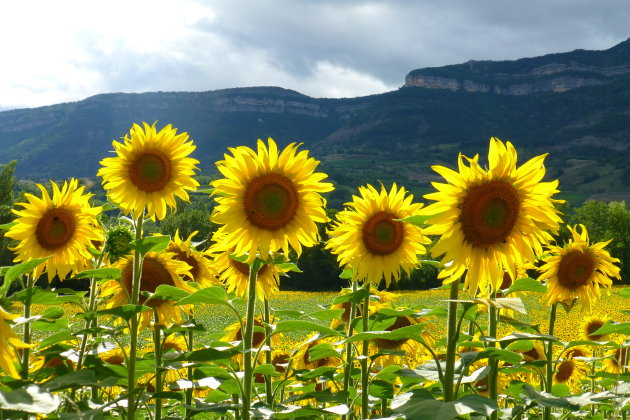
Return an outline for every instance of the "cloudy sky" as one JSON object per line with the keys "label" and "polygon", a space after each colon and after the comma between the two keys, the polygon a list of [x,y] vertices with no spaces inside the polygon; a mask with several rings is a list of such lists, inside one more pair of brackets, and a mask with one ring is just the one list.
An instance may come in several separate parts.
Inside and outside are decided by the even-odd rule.
{"label": "cloudy sky", "polygon": [[353,97],[394,90],[402,85],[406,74],[412,69],[459,63],[472,59],[513,59],[579,49],[606,49],[630,37],[630,0],[393,0],[389,1],[345,0],[110,0],[106,1],[64,0],[0,1],[0,109],[39,106],[82,99],[95,94],[113,92],[178,91],[202,91],[235,87],[271,85],[289,88],[314,97]]}

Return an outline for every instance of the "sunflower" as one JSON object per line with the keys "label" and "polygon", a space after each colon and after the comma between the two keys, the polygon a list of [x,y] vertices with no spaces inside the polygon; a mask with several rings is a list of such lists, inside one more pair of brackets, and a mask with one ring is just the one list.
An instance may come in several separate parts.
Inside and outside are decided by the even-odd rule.
{"label": "sunflower", "polygon": [[182,240],[179,236],[179,230],[177,230],[173,239],[165,251],[172,252],[175,254],[174,258],[178,260],[183,261],[190,266],[190,276],[183,278],[188,281],[194,281],[204,287],[209,287],[220,283],[217,277],[217,273],[207,252],[203,252],[196,250],[192,243],[192,238],[199,232],[195,231],[190,234],[186,240]]}
{"label": "sunflower", "polygon": [[608,339],[608,335],[594,335],[595,332],[605,325],[608,319],[603,318],[595,316],[589,316],[584,320],[583,327],[583,332],[585,340],[596,341],[605,341]]}
{"label": "sunflower", "polygon": [[[213,257],[213,263],[218,275],[218,279],[226,286],[228,293],[233,293],[241,297],[247,295],[250,267],[248,264],[235,260],[230,256],[232,253],[224,249],[222,240],[219,239],[219,242],[211,247],[210,253]],[[261,266],[257,274],[256,283],[256,295],[261,300],[265,299],[269,300],[278,293],[279,289],[280,276],[288,272],[288,270],[277,264],[269,263]]]}
{"label": "sunflower", "polygon": [[370,185],[359,187],[360,197],[353,196],[353,201],[345,205],[349,207],[337,214],[338,221],[328,233],[330,237],[326,246],[333,254],[337,254],[340,266],[348,265],[354,268],[356,279],[378,285],[384,277],[387,288],[393,279],[399,281],[401,268],[407,273],[418,264],[418,256],[426,253],[425,245],[431,242],[419,227],[399,220],[417,214],[421,207],[422,203],[412,203],[414,195],[407,195],[407,191],[394,183],[389,194],[383,185],[380,192]]}
{"label": "sunflower", "polygon": [[622,344],[618,344],[617,347],[611,349],[605,352],[604,369],[607,372],[614,374],[619,374],[623,372],[627,367],[630,363],[630,355],[629,348],[622,345]]}
{"label": "sunflower", "polygon": [[218,169],[226,178],[213,181],[215,199],[217,203],[212,216],[214,222],[223,225],[218,232],[218,236],[222,236],[226,248],[233,249],[236,256],[249,255],[248,263],[252,263],[258,254],[265,256],[280,249],[288,256],[291,246],[300,255],[303,246],[312,246],[318,244],[319,236],[316,222],[324,223],[328,221],[324,208],[326,203],[320,194],[333,190],[332,184],[321,182],[328,175],[314,172],[319,162],[309,157],[307,151],[296,152],[299,146],[292,142],[279,154],[275,142],[269,137],[267,146],[259,139],[257,152],[247,147],[231,148],[232,156],[225,154],[225,160],[216,163]]}
{"label": "sunflower", "polygon": [[581,388],[582,380],[586,378],[588,369],[585,363],[578,359],[568,358],[557,364],[553,377],[553,382],[556,383],[568,385],[573,392],[577,392]]}
{"label": "sunflower", "polygon": [[[376,312],[381,305],[393,302],[398,299],[398,295],[384,290],[379,290],[375,288],[370,288],[370,300],[376,303],[369,306],[369,310],[370,314]],[[343,312],[339,318],[333,318],[331,321],[330,328],[337,329],[340,325],[348,323],[350,315],[351,302],[348,301],[331,305],[330,309],[343,309]],[[355,310],[355,317],[361,317],[362,305],[356,305]],[[340,296],[346,295],[352,293],[352,289],[345,288],[341,291]]]}
{"label": "sunflower", "polygon": [[[585,309],[590,312],[601,295],[600,286],[607,290],[609,295],[612,282],[611,277],[620,279],[620,269],[613,264],[620,261],[616,258],[612,258],[604,248],[610,241],[590,244],[586,228],[582,225],[567,226],[572,237],[564,247],[550,246],[548,255],[544,260],[544,265],[540,268],[541,278],[547,280],[547,292],[543,299],[550,305],[554,303],[568,301],[580,298]],[[578,226],[582,229],[578,233]]]}
{"label": "sunflower", "polygon": [[19,316],[10,314],[0,307],[0,369],[12,377],[16,379],[20,378],[15,365],[19,360],[16,352],[9,347],[12,346],[18,349],[31,347],[30,345],[23,343],[15,332],[11,328],[6,321],[11,321]]}
{"label": "sunflower", "polygon": [[92,256],[89,249],[93,241],[103,241],[103,236],[97,217],[102,211],[102,207],[91,207],[88,201],[93,194],[83,194],[85,186],[78,187],[78,180],[72,179],[60,188],[52,180],[52,198],[42,184],[37,184],[42,194],[41,198],[25,193],[26,203],[18,203],[24,209],[12,211],[18,216],[14,224],[5,235],[21,242],[15,247],[10,249],[18,254],[14,261],[18,262],[50,256],[46,261],[35,268],[32,275],[37,278],[46,270],[50,282],[56,274],[61,281],[71,272],[79,272],[87,268]]}
{"label": "sunflower", "polygon": [[[153,293],[159,285],[163,284],[178,287],[191,293],[196,290],[182,279],[190,274],[189,265],[182,261],[175,259],[175,254],[170,252],[148,252],[143,260],[141,277],[139,303],[156,309],[158,316],[158,322],[163,325],[169,325],[182,322],[180,307],[174,306],[172,301],[162,300],[148,300],[141,292]],[[121,279],[117,280],[109,280],[103,284],[101,296],[112,296],[106,307],[113,308],[129,303],[129,298],[132,292],[132,285],[133,257],[125,257],[112,266],[122,269]],[[148,326],[153,317],[152,311],[144,311],[141,315],[141,325],[144,327]],[[181,310],[190,311],[190,305],[182,305]]]}
{"label": "sunflower", "polygon": [[97,175],[103,178],[103,186],[109,198],[127,214],[132,214],[135,219],[141,216],[146,208],[148,217],[161,220],[166,216],[167,206],[176,209],[175,196],[189,202],[188,190],[195,190],[199,184],[193,177],[196,166],[199,162],[195,159],[188,157],[196,148],[186,133],[179,133],[169,124],[157,132],[155,123],[150,126],[145,122],[141,128],[137,123],[133,125],[129,134],[123,138],[124,143],[112,141],[117,156],[103,159]]}
{"label": "sunflower", "polygon": [[557,233],[561,219],[553,204],[562,201],[550,198],[557,193],[558,181],[540,182],[545,174],[544,161],[545,155],[536,156],[517,169],[517,153],[510,141],[504,145],[499,139],[491,138],[488,156],[489,167],[486,171],[480,166],[478,154],[471,159],[460,154],[458,162],[459,172],[440,166],[431,167],[449,183],[432,183],[438,192],[427,194],[425,198],[436,201],[422,210],[422,214],[432,217],[426,222],[430,225],[424,232],[428,235],[442,235],[430,251],[435,258],[443,254],[442,261],[446,267],[438,275],[448,283],[460,278],[468,268],[465,285],[470,294],[474,294],[478,287],[484,293],[495,291],[501,283],[504,269],[512,278],[516,278],[517,267],[535,261],[535,255],[542,254],[542,245],[552,239],[547,230]]}
{"label": "sunflower", "polygon": [[296,370],[312,370],[321,367],[340,367],[343,363],[341,359],[335,356],[326,356],[313,361],[310,350],[318,344],[330,344],[334,345],[334,340],[332,337],[320,338],[318,334],[310,334],[302,343],[298,344],[298,349],[291,358],[292,362],[291,367]]}

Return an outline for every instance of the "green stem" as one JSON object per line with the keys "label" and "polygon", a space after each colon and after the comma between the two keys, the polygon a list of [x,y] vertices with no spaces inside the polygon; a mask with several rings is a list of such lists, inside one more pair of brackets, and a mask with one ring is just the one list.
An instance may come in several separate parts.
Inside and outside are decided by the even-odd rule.
{"label": "green stem", "polygon": [[[496,357],[490,357],[488,361],[490,368],[488,383],[489,385],[489,397],[490,399],[498,402],[498,361]],[[497,308],[491,303],[488,308],[488,333],[491,338],[496,338],[497,334],[497,329],[498,319]],[[496,410],[491,414],[491,419],[494,420],[498,419],[498,410]],[[492,341],[489,345],[489,347],[496,347],[496,342]],[[494,292],[490,296],[492,301],[496,296]]]}
{"label": "green stem", "polygon": [[[130,328],[130,345],[128,359],[128,375],[127,418],[131,420],[136,418],[135,412],[136,412],[135,390],[136,386],[136,373],[135,371],[138,340],[139,314],[137,313],[131,317]],[[142,254],[137,250],[135,250],[133,260],[132,285],[132,290],[130,304],[138,306],[139,302],[139,294],[142,270]],[[142,238],[143,215],[140,215],[136,222],[135,240],[138,241]]]}
{"label": "green stem", "polygon": [[253,366],[252,365],[252,349],[254,325],[254,317],[256,293],[256,283],[259,264],[257,259],[250,267],[250,271],[248,283],[248,294],[245,331],[243,342],[244,377],[243,381],[242,410],[242,420],[250,420],[250,412],[251,402]]}
{"label": "green stem", "polygon": [[[362,419],[368,418],[369,414],[369,371],[368,367],[369,345],[369,340],[363,340],[362,343],[361,375],[362,393],[361,391],[362,399]],[[364,282],[364,288],[367,292],[363,302],[362,316],[363,326],[363,332],[368,332],[369,328],[369,313],[370,291],[370,282]]]}
{"label": "green stem", "polygon": [[[353,344],[347,342],[345,352],[346,363],[344,371],[343,390],[345,392],[349,392],[350,382],[352,370],[354,364],[353,351]],[[346,325],[346,334],[348,338],[352,336],[353,332],[353,324],[352,322],[356,315],[356,307],[355,302],[349,301],[350,306],[349,311],[348,321]],[[357,280],[352,280],[352,291],[353,293],[357,291]],[[343,415],[343,420],[349,419],[350,415]],[[351,406],[349,394],[348,396],[347,406]]]}
{"label": "green stem", "polygon": [[[188,352],[193,351],[194,347],[194,334],[192,329],[189,329],[187,335],[187,342]],[[185,395],[185,399],[187,407],[191,407],[192,405],[193,388],[192,386],[186,389]],[[189,382],[193,383],[193,367],[189,366],[187,369],[187,378]],[[186,418],[188,418],[191,414],[190,408],[186,408]],[[188,317],[188,325],[192,322],[193,318],[190,314]]]}
{"label": "green stem", "polygon": [[[162,374],[161,364],[162,362],[162,350],[161,331],[161,327],[159,323],[157,311],[154,308],[154,325],[153,338],[155,351],[154,355],[155,359],[155,379],[156,383],[155,388],[155,392],[159,394],[163,391]],[[162,416],[162,398],[155,398],[155,411],[154,420],[161,420]]]}
{"label": "green stem", "polygon": [[[31,303],[35,279],[31,274],[27,275],[26,293],[23,310],[23,317],[28,320],[31,315]],[[21,375],[23,379],[27,379],[29,374],[30,354],[30,348],[27,347],[23,349],[21,365]],[[25,322],[23,332],[23,342],[26,344],[31,344],[31,326],[30,322]]]}
{"label": "green stem", "polygon": [[[268,349],[265,353],[265,364],[272,365],[272,356],[271,331],[271,327],[266,326],[270,324],[270,309],[268,300],[264,297],[264,311],[265,335],[265,344]],[[272,378],[270,375],[265,375],[265,386],[267,403],[273,408],[273,401]]]}
{"label": "green stem", "polygon": [[[550,340],[546,349],[546,356],[547,362],[546,369],[545,388],[546,392],[551,393],[553,381],[554,366],[552,362],[553,354],[553,350],[554,342]],[[553,303],[551,307],[548,335],[553,336],[557,310],[557,303]],[[543,420],[549,420],[551,417],[551,408],[546,406],[543,410]]]}
{"label": "green stem", "polygon": [[443,386],[444,388],[444,401],[449,402],[453,400],[454,392],[453,386],[454,384],[454,373],[457,342],[458,342],[457,325],[457,310],[458,306],[456,300],[458,299],[460,279],[451,282],[448,309],[447,334],[447,340],[446,361]]}

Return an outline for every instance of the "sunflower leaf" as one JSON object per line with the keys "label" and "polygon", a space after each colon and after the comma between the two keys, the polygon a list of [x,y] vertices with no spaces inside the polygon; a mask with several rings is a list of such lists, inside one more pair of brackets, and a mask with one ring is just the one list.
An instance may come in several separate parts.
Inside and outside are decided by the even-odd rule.
{"label": "sunflower leaf", "polygon": [[0,296],[4,296],[9,289],[12,283],[18,278],[22,275],[27,273],[31,271],[36,267],[47,260],[50,257],[44,257],[30,260],[7,268],[4,274],[4,282],[0,289]]}
{"label": "sunflower leaf", "polygon": [[531,278],[527,277],[525,278],[521,278],[512,283],[508,289],[504,293],[505,297],[506,296],[512,293],[519,292],[529,291],[533,292],[544,293],[547,291],[547,287],[540,282]]}
{"label": "sunflower leaf", "polygon": [[434,216],[429,216],[411,215],[413,216],[409,216],[402,219],[394,219],[392,220],[399,221],[409,223],[416,226],[421,227],[425,226],[427,221],[428,220]]}
{"label": "sunflower leaf", "polygon": [[72,277],[75,279],[94,278],[101,279],[111,279],[115,280],[120,278],[122,271],[121,269],[112,267],[105,267],[107,268],[102,268],[83,271]]}
{"label": "sunflower leaf", "polygon": [[219,286],[212,286],[212,287],[201,289],[193,293],[178,300],[177,301],[176,305],[213,304],[220,305],[231,306],[224,288]]}
{"label": "sunflower leaf", "polygon": [[149,294],[150,299],[155,299],[173,301],[178,301],[186,297],[190,296],[190,293],[178,287],[162,284],[157,287],[154,293]]}
{"label": "sunflower leaf", "polygon": [[630,335],[630,322],[622,322],[620,323],[608,320],[604,325],[589,335],[598,336],[612,334],[623,334]]}
{"label": "sunflower leaf", "polygon": [[51,394],[47,392],[43,392],[39,386],[35,385],[27,385],[26,387],[10,391],[0,391],[0,406],[3,409],[42,414],[47,414],[56,410],[61,402],[61,397]]}
{"label": "sunflower leaf", "polygon": [[151,310],[151,308],[147,306],[127,304],[109,309],[100,310],[96,312],[99,315],[112,315],[117,316],[124,319],[128,321],[133,316],[139,313],[144,311]]}
{"label": "sunflower leaf", "polygon": [[17,222],[15,221],[12,222],[4,224],[0,224],[0,230],[8,230],[13,226],[17,224]]}
{"label": "sunflower leaf", "polygon": [[381,339],[395,341],[413,339],[419,341],[423,341],[422,332],[424,328],[424,324],[415,324],[396,329],[392,331],[371,331],[358,333],[346,339],[346,342],[354,342],[359,341]]}
{"label": "sunflower leaf", "polygon": [[156,252],[163,251],[168,245],[170,241],[170,236],[164,235],[158,235],[156,236],[151,236],[135,240],[129,243],[130,249],[138,251],[141,255],[145,255],[149,252]]}

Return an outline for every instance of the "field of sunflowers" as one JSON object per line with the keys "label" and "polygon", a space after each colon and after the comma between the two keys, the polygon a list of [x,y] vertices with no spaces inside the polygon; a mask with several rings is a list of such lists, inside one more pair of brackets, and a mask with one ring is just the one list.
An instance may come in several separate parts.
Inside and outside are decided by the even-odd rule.
{"label": "field of sunflowers", "polygon": [[[592,242],[584,225],[567,226],[569,240],[557,243],[564,217],[558,209],[558,181],[545,181],[544,154],[517,165],[517,151],[511,143],[491,138],[486,158],[453,155],[454,170],[440,165],[432,167],[444,180],[420,202],[400,185],[361,186],[321,236],[317,226],[328,222],[325,195],[335,188],[317,168],[319,162],[294,142],[280,151],[272,139],[258,141],[256,151],[247,147],[230,148],[216,165],[221,177],[202,187],[195,178],[200,162],[190,156],[196,147],[184,131],[143,123],[113,143],[114,156],[103,157],[98,173],[109,203],[94,207],[91,194],[75,179],[38,186],[41,194],[27,194],[14,210],[15,221],[2,227],[7,237],[15,240],[15,265],[1,268],[0,347],[0,419],[27,418],[74,419],[297,419],[604,419],[625,418],[630,405],[627,337],[630,333],[629,290],[612,285],[620,277],[619,262],[606,251],[607,242]],[[304,248],[323,243],[339,262],[339,293],[279,292],[279,277],[300,269],[296,262]],[[187,237],[145,234],[146,220],[161,221],[191,194],[203,194],[215,204],[211,220],[219,226],[209,243],[195,243],[195,232]],[[405,273],[423,264],[438,267],[442,288],[421,292],[393,293],[385,290]],[[88,291],[42,287],[39,279],[87,279]],[[118,215],[103,223],[103,213]]]}

